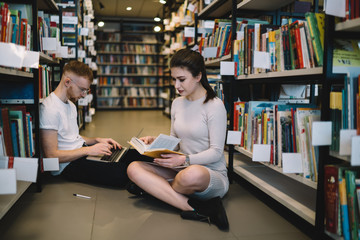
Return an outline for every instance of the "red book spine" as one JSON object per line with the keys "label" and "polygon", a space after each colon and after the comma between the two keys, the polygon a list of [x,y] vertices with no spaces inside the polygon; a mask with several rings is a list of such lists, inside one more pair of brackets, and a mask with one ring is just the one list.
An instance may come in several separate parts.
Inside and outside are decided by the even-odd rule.
{"label": "red book spine", "polygon": [[302,42],[301,44],[300,34],[300,30],[296,25],[295,32],[295,36],[296,44],[297,48],[296,48],[298,55],[299,67],[300,69],[304,68],[304,66],[302,52],[301,46]]}
{"label": "red book spine", "polygon": [[332,233],[337,233],[338,220],[338,208],[339,202],[338,204],[339,199],[338,188],[338,169],[336,166],[328,165],[329,166],[325,166],[324,173],[325,181],[324,185],[325,199],[325,224],[326,230]]}
{"label": "red book spine", "polygon": [[360,98],[359,94],[360,94],[359,92],[356,97],[357,101],[356,103],[357,105],[357,118],[356,116],[357,122],[357,135],[360,135]]}
{"label": "red book spine", "polygon": [[291,109],[291,115],[292,127],[292,131],[293,145],[292,143],[293,147],[293,151],[294,153],[297,152],[296,139],[295,123],[295,113],[296,109],[295,111],[292,107]]}

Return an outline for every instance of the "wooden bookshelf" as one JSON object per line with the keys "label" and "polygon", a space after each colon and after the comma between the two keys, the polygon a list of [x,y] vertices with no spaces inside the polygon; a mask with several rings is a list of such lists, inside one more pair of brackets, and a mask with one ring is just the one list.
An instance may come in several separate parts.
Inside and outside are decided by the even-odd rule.
{"label": "wooden bookshelf", "polygon": [[278,9],[291,3],[295,1],[296,0],[274,0],[270,1],[256,0],[243,0],[237,5],[237,9],[246,10],[268,11],[273,11]]}
{"label": "wooden bookshelf", "polygon": [[348,20],[344,22],[337,23],[335,26],[335,31],[341,32],[345,31],[352,32],[360,32],[360,18],[355,18],[357,19]]}

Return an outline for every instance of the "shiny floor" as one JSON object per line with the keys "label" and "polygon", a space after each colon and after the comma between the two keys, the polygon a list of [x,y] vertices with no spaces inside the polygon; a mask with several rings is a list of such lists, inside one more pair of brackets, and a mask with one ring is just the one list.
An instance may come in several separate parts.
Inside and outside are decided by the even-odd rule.
{"label": "shiny floor", "polygon": [[[180,219],[179,210],[152,198],[135,198],[125,190],[68,182],[62,179],[48,176],[44,180],[42,192],[37,193],[33,185],[0,221],[0,240],[110,240],[114,239],[133,240],[147,239],[162,240],[182,239],[186,240],[215,239],[233,240],[237,239],[256,240],[301,240],[310,239],[306,235],[279,215],[237,183],[231,184],[229,192],[225,197],[223,202],[226,209],[231,229],[227,232],[220,231],[216,226],[205,223]],[[96,113],[92,123],[86,125],[86,129],[81,134],[88,136],[111,137],[126,146],[126,141],[137,134],[143,128],[141,135],[157,135],[161,133],[169,134],[170,120],[159,111],[101,111]],[[91,199],[86,199],[73,196],[73,192],[91,197]]]}

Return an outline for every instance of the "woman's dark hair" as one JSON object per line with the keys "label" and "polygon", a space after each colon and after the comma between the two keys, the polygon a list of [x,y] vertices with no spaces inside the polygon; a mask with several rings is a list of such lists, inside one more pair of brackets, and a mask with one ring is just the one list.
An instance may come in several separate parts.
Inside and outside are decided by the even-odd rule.
{"label": "woman's dark hair", "polygon": [[202,85],[205,89],[207,93],[206,99],[205,99],[204,103],[205,103],[211,99],[215,98],[216,96],[215,92],[209,84],[206,73],[205,64],[204,59],[200,53],[187,49],[182,49],[178,51],[177,51],[171,59],[170,64],[170,68],[176,67],[185,68],[191,73],[193,77],[194,77],[198,76],[201,72],[201,76],[202,76],[200,81]]}

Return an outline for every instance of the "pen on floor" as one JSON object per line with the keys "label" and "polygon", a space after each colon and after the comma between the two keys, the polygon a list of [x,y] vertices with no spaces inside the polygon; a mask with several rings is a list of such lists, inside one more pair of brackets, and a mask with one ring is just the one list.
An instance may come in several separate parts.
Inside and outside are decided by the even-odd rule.
{"label": "pen on floor", "polygon": [[91,198],[92,197],[83,195],[79,194],[75,194],[74,192],[73,196],[74,196],[82,198],[91,199]]}

